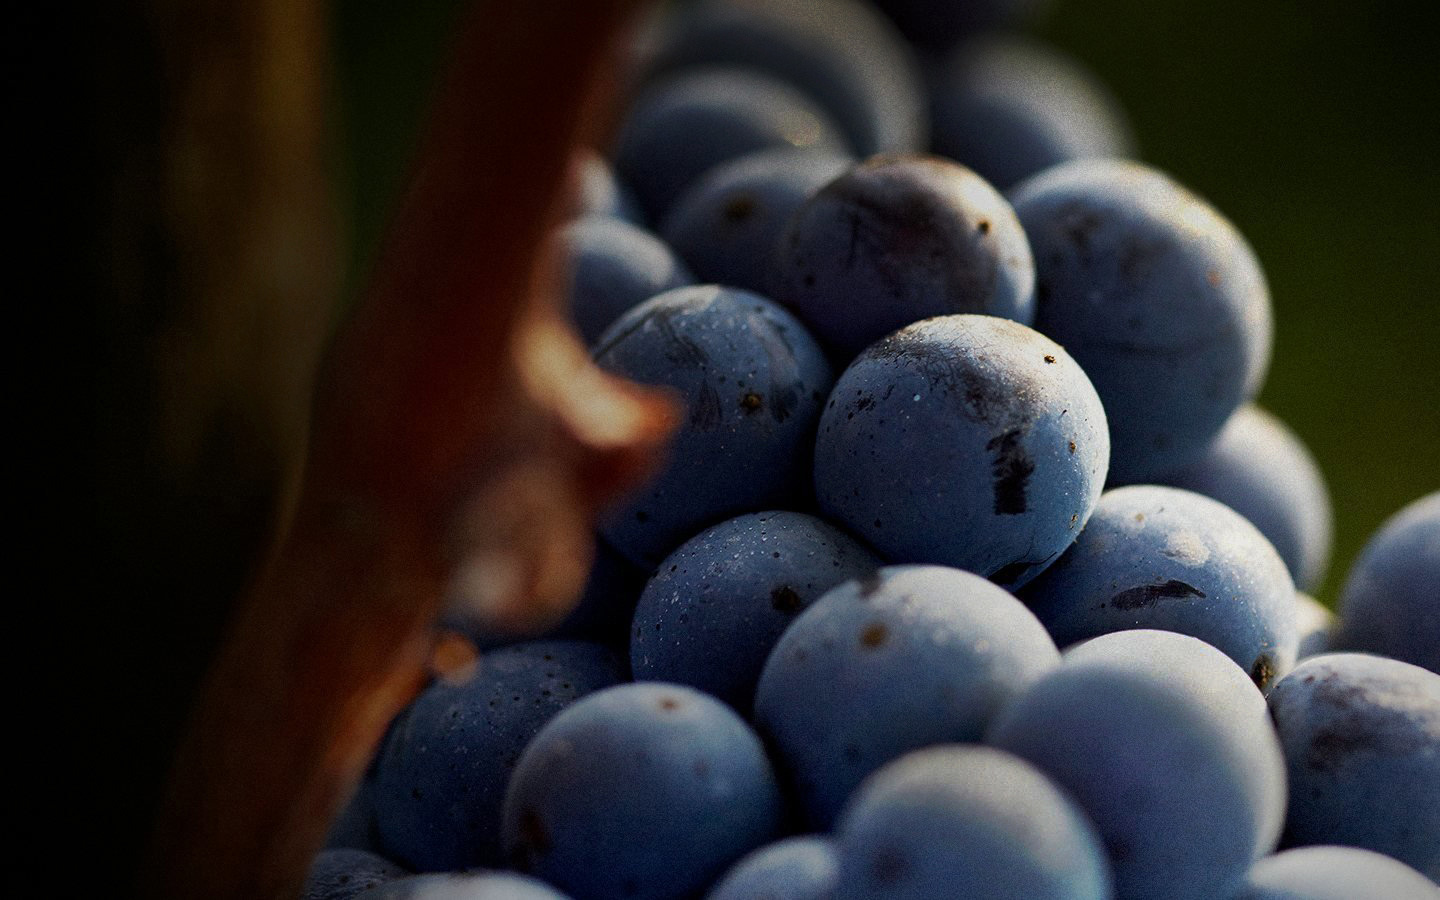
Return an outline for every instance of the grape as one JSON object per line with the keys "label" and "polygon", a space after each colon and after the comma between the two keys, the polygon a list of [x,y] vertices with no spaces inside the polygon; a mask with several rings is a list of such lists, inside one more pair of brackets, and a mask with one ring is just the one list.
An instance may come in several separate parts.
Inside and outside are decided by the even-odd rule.
{"label": "grape", "polygon": [[394,725],[382,749],[375,771],[373,794],[378,830],[385,853],[423,872],[499,864],[503,859],[499,822],[505,787],[522,749],[550,717],[580,696],[625,679],[624,662],[606,647],[578,642],[540,641],[499,649],[482,655],[473,674],[461,682],[438,681],[423,692]]}
{"label": "grape", "polygon": [[733,867],[707,896],[707,900],[833,900],[838,880],[838,864],[833,841],[825,837],[813,836],[799,836],[785,839],[752,852]]}
{"label": "grape", "polygon": [[1389,857],[1359,848],[1340,846],[1313,846],[1289,850],[1261,860],[1252,869],[1245,886],[1232,900],[1355,900],[1366,897],[1385,898],[1389,900],[1440,900],[1440,888],[1413,869]]}
{"label": "grape", "polygon": [[966,42],[952,54],[931,86],[932,151],[966,165],[1002,191],[1028,177],[1060,163],[1082,158],[1131,156],[1134,152],[1133,139],[1120,105],[1090,73],[1054,49],[1037,41],[1011,36],[991,36]]}
{"label": "grape", "polygon": [[642,228],[616,218],[586,217],[565,227],[558,235],[569,278],[568,307],[582,338],[592,344],[608,325],[629,309],[659,293],[693,283],[694,279],[681,261],[666,244]]}
{"label": "grape", "polygon": [[836,900],[925,900],[944,897],[981,897],[997,900],[1108,900],[1113,893],[1107,857],[1093,826],[1071,800],[1031,765],[1009,754],[986,747],[955,745],[917,750],[885,766],[865,781],[846,809],[838,828],[840,884]]}
{"label": "grape", "polygon": [[934,743],[976,741],[1000,706],[1055,664],[1059,653],[1032,614],[1002,589],[971,573],[936,566],[895,566],[834,588],[798,617],[783,634],[765,664],[756,693],[754,720],[770,741],[811,826],[828,828],[855,787],[870,773],[905,752]]}
{"label": "grape", "polygon": [[1351,570],[1339,602],[1340,622],[1332,643],[1335,649],[1362,651],[1388,656],[1440,673],[1440,491],[1420,498],[1391,517],[1370,540]]}
{"label": "grape", "polygon": [[1392,856],[1440,882],[1440,796],[1440,675],[1404,662],[1355,653],[1332,653],[1309,658],[1275,686],[1269,697],[1270,710],[1284,748],[1290,792],[1284,845],[1341,844],[1361,847]]}
{"label": "grape", "polygon": [[1196,461],[1235,410],[1258,391],[1267,368],[1272,340],[1271,310],[1267,286],[1254,254],[1236,229],[1213,208],[1162,173],[1137,163],[1114,160],[1079,160],[1051,168],[1016,186],[1010,196],[1034,252],[1037,285],[1036,328],[1066,347],[1090,377],[1105,406],[1112,438],[1111,478],[1115,485],[1162,478]]}
{"label": "grape", "polygon": [[890,332],[923,318],[955,313],[985,313],[1029,324],[1034,315],[1034,267],[1026,237],[1008,202],[987,183],[965,167],[937,157],[877,155],[835,179],[808,200],[794,215],[776,253],[775,296],[805,322],[838,361],[846,361]]}
{"label": "grape", "polygon": [[1336,619],[1332,612],[1309,595],[1297,591],[1296,598],[1296,615],[1298,642],[1297,660],[1329,652],[1331,638]]}
{"label": "grape", "polygon": [[1163,479],[1166,484],[1198,492],[1222,502],[1250,520],[1272,544],[1284,560],[1298,588],[1311,591],[1323,580],[1331,548],[1333,515],[1327,488],[1316,462],[1299,438],[1278,419],[1255,405],[1245,405],[1234,413],[1202,457],[1195,463]]}
{"label": "grape", "polygon": [[1006,586],[1021,586],[1061,554],[1085,525],[1099,497],[1109,455],[1105,412],[1084,374],[1059,345],[1023,325],[991,316],[939,317],[912,325],[870,347],[841,375],[822,414],[815,452],[815,489],[821,509],[869,542],[891,561],[947,564],[985,575]]}
{"label": "grape", "polygon": [[566,896],[535,879],[507,872],[488,872],[461,874],[431,874],[414,876],[387,883],[357,896],[356,900],[570,900]]}
{"label": "grape", "polygon": [[688,897],[713,882],[730,864],[776,835],[780,816],[780,795],[759,739],[731,709],[718,701],[688,687],[651,682],[621,685],[594,694],[555,717],[524,751],[505,796],[505,840],[513,861],[581,899],[619,897],[639,899]]}
{"label": "grape", "polygon": [[710,524],[742,513],[789,506],[809,482],[813,434],[832,375],[820,349],[801,324],[782,308],[751,292],[713,286],[697,286],[664,293],[631,310],[607,330],[593,351],[597,364],[609,371],[644,383],[677,389],[687,408],[679,430],[669,447],[667,464],[628,504],[604,517],[600,529],[607,541],[638,565],[652,567],[679,544]]}
{"label": "grape", "polygon": [[688,71],[653,84],[632,104],[615,140],[615,167],[633,188],[646,213],[658,222],[688,186],[712,167],[758,150],[783,147],[812,148],[845,153],[847,147],[824,111],[788,84],[751,70],[714,68]]}
{"label": "grape", "polygon": [[572,175],[576,187],[573,207],[570,211],[571,217],[578,218],[590,216],[613,217],[638,226],[644,226],[643,216],[631,191],[617,180],[608,162],[593,150],[586,149],[578,152],[572,162]]}
{"label": "grape", "polygon": [[692,538],[667,557],[646,586],[635,611],[630,656],[636,679],[668,681],[692,685],[748,714],[764,661],[781,633],[801,611],[836,584],[872,572],[881,564],[866,547],[839,529],[813,516],[792,512],[768,512],[742,516],[713,527]]}
{"label": "grape", "polygon": [[793,213],[815,192],[854,163],[848,155],[814,150],[776,149],[749,154],[713,168],[693,184],[676,202],[662,226],[664,237],[702,280],[769,293],[772,287],[775,249]]}
{"label": "grape", "polygon": [[1284,759],[1266,715],[1265,700],[1241,669],[1215,648],[1195,638],[1164,631],[1132,630],[1097,637],[1067,651],[1061,663],[1000,712],[988,732],[986,742],[1028,760],[1072,796],[1098,829],[1112,863],[1118,898],[1164,897],[1168,900],[1213,900],[1238,887],[1251,863],[1274,847],[1281,828],[1286,796]]}
{"label": "grape", "polygon": [[921,150],[926,144],[925,104],[918,64],[891,24],[861,0],[707,0],[680,5],[669,22],[651,63],[651,73],[663,73],[699,65],[730,64],[750,67],[791,83],[820,103],[845,133],[852,148],[862,156],[882,151],[900,152]]}
{"label": "grape", "polygon": [[369,888],[404,877],[409,873],[404,869],[373,853],[357,849],[340,848],[323,850],[313,859],[308,873],[302,900],[349,900]]}
{"label": "grape", "polygon": [[1294,665],[1298,645],[1294,587],[1279,555],[1251,523],[1219,502],[1188,491],[1153,485],[1138,485],[1106,491],[1088,525],[1065,555],[1026,588],[1022,596],[1061,646],[1121,629],[1161,629],[1194,636],[1220,649],[1247,671],[1262,691]]}

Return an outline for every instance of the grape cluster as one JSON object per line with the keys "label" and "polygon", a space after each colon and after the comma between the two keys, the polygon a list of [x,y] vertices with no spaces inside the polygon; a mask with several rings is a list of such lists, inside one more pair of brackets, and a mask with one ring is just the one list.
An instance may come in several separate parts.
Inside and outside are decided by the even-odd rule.
{"label": "grape cluster", "polygon": [[979,31],[1010,23],[1034,3],[1012,0],[930,5],[897,0],[703,0],[674,7],[653,27],[609,160],[589,151],[576,160],[573,218],[551,245],[567,262],[570,311],[602,369],[673,392],[685,410],[665,464],[649,484],[600,521],[596,567],[577,610],[548,634],[506,646],[455,611],[447,620],[481,650],[473,670],[436,680],[396,722],[310,879],[308,898],[665,898],[855,900],[950,898],[1415,898],[1440,898],[1440,493],[1418,500],[1381,528],[1349,576],[1338,618],[1309,597],[1328,566],[1332,510],[1315,460],[1281,421],[1253,404],[1268,367],[1273,327],[1266,279],[1243,236],[1207,202],[1141,161],[1119,105],[1087,73],[1043,44]]}

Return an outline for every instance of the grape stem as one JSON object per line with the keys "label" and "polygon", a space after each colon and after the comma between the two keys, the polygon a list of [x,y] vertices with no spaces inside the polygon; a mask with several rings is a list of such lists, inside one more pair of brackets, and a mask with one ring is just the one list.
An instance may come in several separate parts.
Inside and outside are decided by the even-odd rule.
{"label": "grape stem", "polygon": [[330,348],[318,382],[304,471],[284,533],[233,619],[177,756],[147,869],[147,895],[168,897],[293,898],[335,812],[350,794],[386,725],[421,686],[450,572],[464,560],[497,572],[481,610],[488,622],[511,627],[557,615],[584,584],[594,512],[649,471],[675,417],[669,400],[600,374],[559,316],[549,267],[536,264],[544,234],[561,216],[571,148],[603,126],[614,92],[615,52],[640,0],[601,0],[564,6],[486,1],[474,3],[431,113],[415,169],[364,300]]}

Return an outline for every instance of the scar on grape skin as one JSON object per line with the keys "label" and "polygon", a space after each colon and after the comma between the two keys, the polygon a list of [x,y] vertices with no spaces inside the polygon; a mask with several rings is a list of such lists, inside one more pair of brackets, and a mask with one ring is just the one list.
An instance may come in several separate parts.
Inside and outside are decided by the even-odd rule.
{"label": "scar on grape skin", "polygon": [[888,639],[888,629],[884,624],[876,622],[866,626],[862,631],[859,638],[861,645],[868,649],[874,649],[884,644]]}
{"label": "scar on grape skin", "polygon": [[803,605],[802,599],[794,589],[786,584],[774,589],[770,594],[772,608],[779,612],[792,614],[800,610]]}
{"label": "scar on grape skin", "polygon": [[750,217],[754,212],[757,206],[756,200],[748,194],[739,194],[728,200],[723,209],[724,218],[731,222],[740,222]]}
{"label": "scar on grape skin", "polygon": [[985,448],[996,455],[992,463],[993,489],[993,512],[998,515],[1008,515],[1023,514],[1027,508],[1027,493],[1028,481],[1035,469],[1035,464],[1019,441],[1023,429],[1012,428],[989,440]]}
{"label": "scar on grape skin", "polygon": [[1182,599],[1190,597],[1206,598],[1206,594],[1193,586],[1177,580],[1172,579],[1161,584],[1140,586],[1123,591],[1113,596],[1108,603],[1101,603],[1098,608],[1104,608],[1108,605],[1122,611],[1130,611],[1153,606],[1161,599]]}
{"label": "scar on grape skin", "polygon": [[1276,671],[1274,661],[1268,653],[1261,653],[1254,661],[1249,673],[1251,679],[1260,690],[1264,691],[1274,678]]}
{"label": "scar on grape skin", "polygon": [[548,830],[538,812],[532,808],[526,808],[521,811],[519,822],[519,830],[524,845],[520,852],[527,861],[539,856],[547,854],[552,847]]}

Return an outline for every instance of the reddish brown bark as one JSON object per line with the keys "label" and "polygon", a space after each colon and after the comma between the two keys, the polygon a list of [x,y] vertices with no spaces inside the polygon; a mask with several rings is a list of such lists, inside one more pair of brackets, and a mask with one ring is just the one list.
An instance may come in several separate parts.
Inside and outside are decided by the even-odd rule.
{"label": "reddish brown bark", "polygon": [[568,153],[599,119],[613,78],[612,49],[638,0],[599,0],[578,5],[478,2],[446,76],[414,177],[364,302],[330,349],[317,394],[305,474],[286,536],[232,623],[179,756],[152,858],[151,881],[155,893],[170,897],[263,898],[290,896],[384,728],[420,683],[448,579],[459,563],[479,573],[471,600],[478,614],[501,627],[552,616],[578,593],[588,564],[590,524],[597,506],[644,474],[668,428],[668,403],[599,374],[558,317],[537,248],[562,207]]}

